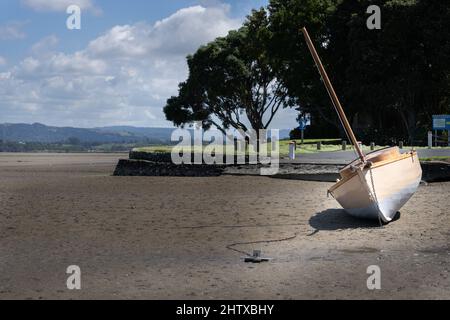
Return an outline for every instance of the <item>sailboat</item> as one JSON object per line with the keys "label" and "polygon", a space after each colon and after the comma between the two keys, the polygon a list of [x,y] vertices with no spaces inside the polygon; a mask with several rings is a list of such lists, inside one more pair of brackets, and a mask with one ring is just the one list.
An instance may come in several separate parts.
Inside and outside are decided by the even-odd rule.
{"label": "sailboat", "polygon": [[422,178],[422,171],[417,152],[413,150],[402,154],[398,147],[391,147],[364,154],[356,138],[343,109],[306,29],[302,28],[303,35],[325,85],[330,98],[348,138],[352,142],[358,157],[353,161],[340,170],[340,178],[328,191],[344,209],[350,215],[360,218],[377,219],[381,222],[388,223],[395,219],[398,212],[416,192]]}

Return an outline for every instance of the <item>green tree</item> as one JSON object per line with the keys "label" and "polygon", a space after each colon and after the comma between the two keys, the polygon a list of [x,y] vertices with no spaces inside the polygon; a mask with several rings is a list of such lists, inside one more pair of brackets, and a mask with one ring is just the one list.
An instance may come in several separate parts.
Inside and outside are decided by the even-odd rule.
{"label": "green tree", "polygon": [[382,14],[382,29],[377,31],[364,29],[367,16],[364,10],[370,2],[366,1],[355,2],[346,0],[338,7],[333,19],[330,23],[331,36],[333,44],[329,49],[335,55],[346,56],[346,61],[339,66],[345,84],[342,93],[345,97],[353,115],[368,115],[367,130],[389,138],[386,134],[390,135],[392,140],[403,139],[413,143],[424,139],[427,131],[430,127],[432,114],[449,111],[449,102],[450,89],[448,80],[450,63],[449,32],[450,24],[449,4],[444,2],[414,1],[416,0],[379,1]]}
{"label": "green tree", "polygon": [[271,0],[268,7],[269,13],[269,28],[273,35],[269,50],[274,69],[279,79],[287,89],[290,97],[295,100],[299,113],[299,118],[306,113],[311,114],[312,127],[308,129],[308,133],[317,137],[334,136],[341,128],[338,120],[310,53],[300,30],[303,26],[307,28],[327,71],[332,71],[328,62],[332,62],[327,57],[327,47],[330,41],[328,36],[327,23],[331,15],[335,12],[337,0]]}
{"label": "green tree", "polygon": [[268,44],[272,41],[273,36],[268,26],[269,20],[266,9],[262,8],[252,12],[245,22],[243,27],[236,31],[232,31],[225,37],[218,38],[214,41],[202,47],[193,55],[188,57],[189,76],[187,80],[179,85],[179,95],[169,98],[164,109],[166,118],[179,127],[200,120],[205,128],[215,127],[223,132],[230,128],[241,129],[245,131],[249,129],[267,129],[279,110],[293,105],[293,101],[288,96],[287,91],[274,72],[267,49]]}
{"label": "green tree", "polygon": [[[359,137],[380,143],[388,143],[400,139],[414,143],[424,139],[426,130],[431,128],[431,114],[450,113],[450,4],[446,1],[404,0],[384,0],[376,1],[362,0],[320,1],[304,0],[293,1],[271,0],[269,6],[270,14],[270,28],[276,40],[271,48],[272,60],[277,61],[276,70],[287,88],[290,95],[296,99],[301,111],[311,113],[313,127],[322,130],[325,123],[341,128],[322,85],[298,28],[306,26],[310,32],[343,106]],[[367,15],[366,10],[370,4],[380,5],[382,18],[381,30],[369,30],[366,26]]]}

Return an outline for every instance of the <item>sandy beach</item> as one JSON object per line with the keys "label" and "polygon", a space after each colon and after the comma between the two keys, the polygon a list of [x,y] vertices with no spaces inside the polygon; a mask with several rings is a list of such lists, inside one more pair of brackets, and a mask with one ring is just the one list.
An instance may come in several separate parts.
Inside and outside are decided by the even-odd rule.
{"label": "sandy beach", "polygon": [[[118,158],[125,158],[125,154],[0,154],[0,299],[301,299],[450,299],[450,182],[420,185],[418,191],[402,210],[400,220],[381,228],[377,223],[357,220],[346,215],[326,192],[331,183],[254,176],[186,177],[112,177]],[[81,269],[81,290],[68,290],[66,286],[66,267],[77,264]],[[369,291],[366,286],[367,268],[370,264],[381,267],[381,290]],[[263,255],[273,258],[269,263],[245,264],[241,258],[244,254],[231,249],[247,252],[260,248]],[[279,242],[234,245],[230,244],[267,240],[292,239]]]}

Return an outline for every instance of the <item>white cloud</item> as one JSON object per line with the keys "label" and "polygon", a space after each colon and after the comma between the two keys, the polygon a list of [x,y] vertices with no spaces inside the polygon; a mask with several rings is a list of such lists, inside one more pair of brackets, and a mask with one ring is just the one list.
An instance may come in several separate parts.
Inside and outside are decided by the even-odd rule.
{"label": "white cloud", "polygon": [[25,32],[21,29],[28,23],[24,21],[10,21],[2,25],[0,25],[0,40],[11,40],[22,39],[26,37],[26,36]]}
{"label": "white cloud", "polygon": [[132,26],[128,25],[116,26],[103,35],[96,39],[91,41],[87,49],[93,56],[110,57],[119,57],[126,58],[148,55],[150,45],[147,40],[149,40],[148,33],[150,28],[146,24],[140,23]]}
{"label": "white cloud", "polygon": [[[235,21],[231,21],[227,17],[229,10],[229,6],[223,5],[218,7],[210,7],[206,8],[201,6],[196,6],[182,9],[173,15],[156,23],[152,32],[152,37],[154,40],[155,49],[168,53],[176,53],[182,51],[193,51],[197,48],[199,43],[204,43],[209,41],[220,35],[225,35],[230,28],[230,21],[233,29],[239,28],[241,22]],[[170,39],[169,43],[166,39]]]}
{"label": "white cloud", "polygon": [[0,73],[0,117],[7,122],[41,122],[53,125],[67,125],[91,127],[104,125],[125,124],[143,126],[171,126],[165,119],[162,109],[168,97],[177,93],[178,83],[187,77],[186,55],[194,52],[199,46],[208,42],[219,36],[225,36],[229,30],[238,28],[242,21],[231,18],[227,6],[209,7],[194,6],[180,10],[167,18],[157,22],[153,25],[143,22],[127,25],[115,26],[89,43],[85,49],[72,53],[63,53],[54,50],[59,40],[53,36],[46,37],[34,45],[30,51],[31,55],[5,72]]}
{"label": "white cloud", "polygon": [[52,35],[51,35],[42,39],[38,42],[33,45],[31,49],[31,52],[35,55],[41,56],[50,53],[55,47],[58,44],[59,40],[56,36]]}
{"label": "white cloud", "polygon": [[64,11],[71,5],[75,5],[79,6],[83,10],[89,10],[95,13],[99,13],[102,11],[94,4],[93,0],[22,0],[22,3],[26,6],[36,11]]}
{"label": "white cloud", "polygon": [[149,53],[161,55],[166,54],[184,55],[195,51],[199,45],[209,42],[218,36],[226,35],[230,29],[235,29],[240,27],[241,22],[228,17],[229,10],[229,6],[222,5],[218,7],[209,7],[195,6],[182,9],[165,19],[158,21],[152,26],[145,23],[139,23],[131,25],[116,26],[103,35],[89,43],[88,49],[93,55],[122,57],[141,56],[149,55]]}
{"label": "white cloud", "polygon": [[7,64],[7,62],[6,58],[5,58],[1,56],[0,57],[0,66],[3,66]]}

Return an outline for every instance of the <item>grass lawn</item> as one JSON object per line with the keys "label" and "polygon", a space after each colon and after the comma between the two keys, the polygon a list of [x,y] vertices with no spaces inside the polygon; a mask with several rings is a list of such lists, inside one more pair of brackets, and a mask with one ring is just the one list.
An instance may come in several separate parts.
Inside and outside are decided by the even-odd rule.
{"label": "grass lawn", "polygon": [[[297,143],[297,154],[303,154],[325,152],[333,152],[342,151],[342,147],[339,139],[305,139],[303,145],[301,145],[301,140],[295,140]],[[138,152],[161,153],[171,153],[174,146],[169,145],[156,145],[152,146],[135,148],[132,150]],[[294,140],[285,139],[279,141],[280,157],[286,157],[289,153],[289,143]],[[230,153],[234,152],[234,147],[231,145],[226,145],[224,152],[226,153],[230,152]],[[441,157],[424,158],[423,160],[426,161],[429,159],[434,160],[444,160],[449,158],[445,156]],[[370,146],[363,145],[362,147],[364,152],[370,152]],[[317,150],[317,142],[322,141],[321,150]],[[450,147],[433,147],[433,149],[445,149],[450,150]],[[202,150],[198,147],[194,147],[194,152],[202,152]],[[385,148],[388,146],[375,146],[375,150]],[[354,150],[353,146],[348,144],[347,146],[347,150]],[[428,147],[413,147],[416,149],[425,149]],[[404,146],[404,149],[410,149],[410,146]],[[269,148],[268,143],[265,147]],[[203,145],[203,149],[207,148]]]}
{"label": "grass lawn", "polygon": [[434,156],[432,157],[426,157],[420,158],[420,161],[440,161],[449,162],[450,164],[450,157],[446,156]]}
{"label": "grass lawn", "polygon": [[[334,152],[343,150],[341,144],[327,144],[327,142],[335,141],[335,139],[323,140],[309,139],[311,140],[304,140],[305,144],[300,145],[300,140],[297,141],[297,154],[303,154],[323,152]],[[154,145],[156,146],[151,146],[135,148],[132,150],[138,152],[161,153],[170,153],[175,146],[165,145]],[[292,140],[281,140],[279,144],[280,154],[283,157],[288,156],[289,150],[289,142]],[[224,152],[227,153],[234,153],[234,146],[226,146]],[[322,140],[321,150],[317,150],[317,142]],[[363,151],[370,151],[370,146],[363,146]],[[194,147],[194,152],[201,152],[202,150],[198,147]],[[351,145],[347,145],[347,150],[353,150],[353,147]],[[384,148],[384,146],[376,146],[375,149],[379,149]],[[269,150],[269,143],[265,145]],[[206,145],[202,148],[205,149]]]}

